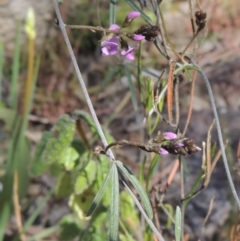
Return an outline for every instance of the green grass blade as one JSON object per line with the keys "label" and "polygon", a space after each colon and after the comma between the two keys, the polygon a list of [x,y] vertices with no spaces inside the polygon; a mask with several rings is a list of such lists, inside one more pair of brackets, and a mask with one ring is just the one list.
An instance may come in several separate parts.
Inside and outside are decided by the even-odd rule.
{"label": "green grass blade", "polygon": [[19,76],[20,60],[20,21],[18,21],[17,24],[16,32],[15,45],[14,55],[12,67],[11,88],[10,86],[10,107],[16,110],[17,109],[18,97],[18,80]]}
{"label": "green grass blade", "polygon": [[109,8],[110,6],[109,13],[109,24],[111,25],[115,23],[116,17],[116,6],[117,0],[110,0],[110,4]]}
{"label": "green grass blade", "polygon": [[105,192],[109,182],[110,181],[113,174],[114,169],[113,164],[109,171],[100,189],[96,195],[86,215],[86,216],[90,216],[98,205],[102,198]]}
{"label": "green grass blade", "polygon": [[117,160],[117,165],[121,170],[127,177],[130,181],[136,190],[137,190],[145,208],[147,214],[150,219],[154,218],[153,217],[153,213],[150,201],[146,192],[143,187],[142,187],[140,183],[130,170],[125,166],[124,166],[122,162],[118,161]]}
{"label": "green grass blade", "polygon": [[152,160],[150,165],[148,171],[146,179],[146,190],[149,190],[149,186],[151,178],[155,169],[156,165],[160,163],[159,162],[160,156],[156,154]]}
{"label": "green grass blade", "polygon": [[34,235],[29,239],[26,241],[34,241],[43,240],[45,238],[58,231],[60,227],[59,225],[56,225],[52,227],[46,228],[42,231],[39,233]]}
{"label": "green grass blade", "polygon": [[178,205],[176,208],[175,223],[175,237],[176,241],[180,241],[181,239],[181,211]]}
{"label": "green grass blade", "polygon": [[119,183],[118,172],[116,164],[113,164],[112,186],[111,193],[110,213],[110,241],[118,241],[119,220]]}
{"label": "green grass blade", "polygon": [[4,47],[2,41],[0,41],[0,101],[1,103],[3,99],[2,98],[2,92],[3,94],[2,85],[3,69],[4,61]]}
{"label": "green grass blade", "polygon": [[138,109],[136,94],[135,95],[134,85],[132,80],[131,75],[127,66],[124,66],[125,73],[127,77],[128,81],[131,94],[131,96],[133,107],[135,111]]}

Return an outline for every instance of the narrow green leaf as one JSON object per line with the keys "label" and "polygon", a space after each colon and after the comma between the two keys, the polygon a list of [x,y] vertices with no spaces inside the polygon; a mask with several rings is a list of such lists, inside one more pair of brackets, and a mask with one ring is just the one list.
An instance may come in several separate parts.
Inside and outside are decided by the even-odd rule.
{"label": "narrow green leaf", "polygon": [[16,110],[17,109],[18,95],[18,81],[19,75],[20,57],[20,21],[17,22],[16,33],[14,55],[12,67],[11,87],[10,90],[10,107]]}
{"label": "narrow green leaf", "polygon": [[110,241],[116,241],[120,240],[118,238],[119,220],[119,183],[118,172],[116,164],[114,162],[113,166],[112,185],[111,194],[110,213]]}
{"label": "narrow green leaf", "polygon": [[109,171],[100,189],[96,195],[86,215],[86,216],[90,216],[93,212],[100,202],[107,188],[108,184],[111,179],[110,178],[112,177],[113,173],[113,164]]}
{"label": "narrow green leaf", "polygon": [[140,183],[130,170],[125,166],[124,166],[122,162],[118,161],[116,161],[117,165],[128,178],[134,187],[138,192],[141,199],[145,208],[147,214],[150,219],[154,218],[153,217],[153,213],[150,201],[146,192],[143,187],[142,187]]}
{"label": "narrow green leaf", "polygon": [[134,110],[136,111],[138,108],[136,94],[135,95],[134,85],[132,80],[131,75],[127,66],[124,66],[125,73],[127,77],[129,85],[129,88],[131,93],[131,97],[133,105]]}
{"label": "narrow green leaf", "polygon": [[0,41],[0,104],[2,101],[2,94],[3,92],[2,87],[3,85],[2,82],[3,84],[2,79],[3,74],[4,58],[4,47],[2,41]]}
{"label": "narrow green leaf", "polygon": [[175,222],[175,237],[176,241],[180,241],[181,239],[181,211],[179,207],[179,206],[176,207]]}
{"label": "narrow green leaf", "polygon": [[110,3],[109,7],[110,7],[109,12],[110,16],[109,14],[109,23],[110,25],[115,24],[116,16],[116,6],[117,0],[110,0]]}
{"label": "narrow green leaf", "polygon": [[158,155],[156,154],[152,160],[150,165],[148,171],[146,179],[146,190],[150,189],[149,188],[150,181],[154,171],[157,164],[159,164],[160,155]]}
{"label": "narrow green leaf", "polygon": [[97,93],[97,95],[99,94],[113,77],[114,76],[116,76],[118,72],[119,72],[122,67],[122,65],[118,65],[110,68],[109,69],[105,77],[101,83],[100,87]]}

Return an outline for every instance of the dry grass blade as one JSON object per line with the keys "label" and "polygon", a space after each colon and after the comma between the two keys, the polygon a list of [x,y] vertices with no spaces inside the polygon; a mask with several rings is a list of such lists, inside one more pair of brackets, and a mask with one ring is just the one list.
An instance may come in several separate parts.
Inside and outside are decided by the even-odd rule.
{"label": "dry grass blade", "polygon": [[174,73],[176,62],[174,61],[170,61],[169,64],[170,64],[170,68],[168,78],[168,83],[167,96],[167,100],[168,116],[169,120],[170,124],[171,124],[173,120],[173,116],[172,112],[173,108],[173,83]]}
{"label": "dry grass blade", "polygon": [[191,85],[190,100],[189,106],[187,119],[185,125],[183,133],[183,136],[185,136],[188,126],[189,125],[192,113],[193,100],[195,87],[195,83],[197,74],[197,71],[194,71],[193,77]]}
{"label": "dry grass blade", "polygon": [[206,223],[208,220],[212,211],[214,201],[215,197],[212,197],[210,201],[210,202],[207,214],[204,220],[202,225],[201,234],[205,233],[204,232],[204,228],[206,224]]}

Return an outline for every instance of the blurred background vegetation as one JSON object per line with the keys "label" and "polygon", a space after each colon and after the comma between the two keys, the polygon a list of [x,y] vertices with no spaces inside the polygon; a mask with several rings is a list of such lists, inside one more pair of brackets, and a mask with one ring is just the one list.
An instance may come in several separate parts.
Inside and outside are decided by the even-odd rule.
{"label": "blurred background vegetation", "polygon": [[[55,16],[51,1],[12,0],[1,0],[0,5],[0,191],[0,240],[86,240],[106,240],[108,227],[107,210],[110,197],[105,195],[101,205],[91,221],[84,217],[108,170],[108,163],[105,157],[96,158],[92,154],[93,147],[99,142],[97,133],[90,116],[61,33],[54,23]],[[197,61],[209,77],[220,113],[224,137],[229,140],[227,154],[232,168],[236,186],[240,184],[239,172],[240,164],[235,162],[239,157],[240,89],[240,59],[239,55],[240,41],[240,6],[236,0],[217,0],[211,2],[204,0],[199,4],[207,13],[207,28],[197,40],[200,44]],[[110,141],[115,139],[140,140],[144,139],[141,108],[134,108],[134,102],[129,93],[128,76],[118,58],[102,58],[100,48],[101,34],[85,30],[68,30],[69,38],[99,119]],[[214,171],[209,187],[188,205],[186,215],[186,240],[195,240],[202,235],[201,240],[228,240],[237,241],[237,227],[240,217],[231,199],[221,160]],[[85,25],[109,27],[109,0],[72,1],[63,1],[60,5],[61,13],[65,23],[75,25]],[[162,6],[169,36],[177,50],[182,51],[192,35],[187,1],[162,1]],[[193,103],[193,114],[187,136],[194,138],[199,145],[206,139],[208,127],[213,119],[206,90],[200,77],[198,76]],[[138,231],[140,224],[137,211],[131,198],[122,190],[120,211],[123,218],[120,224],[122,232],[121,240],[143,240]],[[155,76],[159,76],[163,69],[168,65],[168,61],[161,56],[152,43],[144,43],[142,51],[142,66]],[[140,161],[141,151],[133,149],[116,149],[116,156],[129,166],[136,175],[140,173],[141,165]],[[42,164],[37,155],[42,152],[46,138],[57,133],[60,141],[51,144],[57,153],[51,153],[53,158]],[[183,82],[180,87],[180,104],[182,105],[180,125],[183,126],[187,115],[190,83]],[[200,165],[200,155],[187,160],[187,188],[191,187],[199,171]],[[153,175],[153,183],[164,183],[172,167],[171,157],[166,157],[164,164],[159,165]],[[178,176],[176,176],[164,199],[174,206],[179,203]],[[120,24],[131,9],[127,1],[118,1],[116,22]],[[167,241],[173,239],[172,227],[165,215],[158,215],[164,224],[163,231]],[[210,199],[215,194],[215,205],[203,233],[200,227],[207,213]],[[78,125],[78,138],[74,138],[73,120],[68,115],[77,109],[82,111],[76,112]],[[28,10],[31,6],[35,19],[35,27],[27,22]],[[130,27],[134,29],[145,21],[138,20]],[[146,230],[144,240],[154,240]],[[166,132],[166,125],[162,123],[157,127]],[[126,63],[131,73],[136,67]],[[151,12],[146,9],[146,13],[150,18],[154,18]],[[59,163],[55,164],[55,155],[59,155]],[[218,139],[213,131],[213,142]]]}

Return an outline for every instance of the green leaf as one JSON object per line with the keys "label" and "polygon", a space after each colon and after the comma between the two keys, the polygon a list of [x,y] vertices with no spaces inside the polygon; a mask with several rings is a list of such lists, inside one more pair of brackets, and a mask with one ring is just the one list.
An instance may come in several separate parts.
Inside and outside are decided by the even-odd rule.
{"label": "green leaf", "polygon": [[140,183],[130,170],[125,166],[124,166],[122,162],[118,161],[116,161],[117,165],[123,172],[131,182],[132,184],[138,192],[141,199],[145,208],[147,214],[150,219],[154,218],[153,217],[153,213],[150,201],[146,192],[143,187],[142,187]]}
{"label": "green leaf", "polygon": [[81,228],[83,224],[79,221],[79,219],[74,218],[73,215],[67,215],[62,218],[60,225],[60,239],[65,241],[72,240],[80,234]]}
{"label": "green leaf", "polygon": [[59,163],[63,164],[66,170],[69,171],[70,171],[75,167],[76,161],[79,157],[79,153],[72,147],[67,147],[69,148],[64,149],[64,151],[59,161]]}
{"label": "green leaf", "polygon": [[71,174],[70,172],[64,172],[66,173],[61,173],[57,181],[55,193],[58,198],[62,198],[70,196],[73,191],[73,185],[72,181]]}
{"label": "green leaf", "polygon": [[109,12],[110,16],[109,17],[109,25],[115,24],[116,14],[116,6],[117,0],[110,0],[110,4],[109,8],[110,6]]}
{"label": "green leaf", "polygon": [[46,144],[48,140],[51,136],[51,132],[47,131],[45,132],[44,132],[42,137],[40,141],[37,146],[35,153],[34,158],[31,165],[30,171],[31,175],[35,176],[39,176],[40,175],[45,171],[48,169],[49,165],[45,162],[44,162],[42,158],[42,154],[45,148]]}
{"label": "green leaf", "polygon": [[149,186],[150,182],[151,179],[154,171],[157,164],[159,164],[160,155],[158,155],[156,154],[152,160],[148,169],[148,171],[146,181],[146,190],[149,190]]}
{"label": "green leaf", "polygon": [[113,164],[112,186],[111,193],[110,213],[110,241],[118,241],[118,237],[119,221],[119,183],[118,172],[116,164]]}
{"label": "green leaf", "polygon": [[58,120],[51,131],[51,136],[48,140],[45,148],[42,155],[43,160],[48,163],[52,163],[60,159],[61,161],[61,156],[64,152],[64,149],[68,147],[71,143],[72,142],[75,130],[75,120],[71,119],[69,115],[62,115]]}
{"label": "green leaf", "polygon": [[85,168],[79,175],[76,180],[74,187],[74,190],[77,195],[81,194],[82,193],[92,184],[96,177],[97,168],[96,167],[96,162],[91,160],[90,160]]}
{"label": "green leaf", "polygon": [[175,237],[176,241],[180,241],[181,239],[181,211],[179,207],[179,206],[176,207],[175,222]]}
{"label": "green leaf", "polygon": [[113,174],[113,164],[108,173],[108,174],[105,179],[100,189],[96,195],[86,215],[86,216],[90,216],[98,205],[102,198],[105,192],[109,182],[110,181]]}

